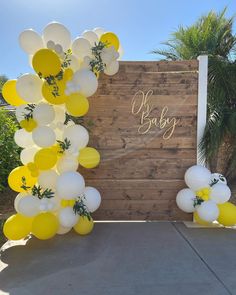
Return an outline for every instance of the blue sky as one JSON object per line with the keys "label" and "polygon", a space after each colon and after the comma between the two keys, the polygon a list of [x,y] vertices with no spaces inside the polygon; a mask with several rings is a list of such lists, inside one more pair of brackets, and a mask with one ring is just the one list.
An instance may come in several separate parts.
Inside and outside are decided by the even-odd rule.
{"label": "blue sky", "polygon": [[236,0],[174,0],[170,1],[162,0],[96,0],[7,0],[1,0],[1,16],[0,20],[1,28],[1,39],[0,54],[1,58],[0,67],[0,74],[5,74],[10,78],[15,78],[22,73],[32,72],[32,70],[28,65],[28,57],[20,48],[18,44],[18,36],[21,31],[28,28],[32,28],[41,33],[45,25],[51,21],[55,20],[60,22],[67,26],[71,32],[73,37],[80,35],[84,30],[96,27],[103,27],[108,30],[116,33],[120,39],[125,51],[124,60],[154,60],[156,57],[148,53],[153,49],[160,47],[160,43],[168,38],[170,33],[176,29],[179,25],[190,25],[200,16],[212,10],[219,11],[228,5],[228,10],[227,15],[233,15],[236,11]]}

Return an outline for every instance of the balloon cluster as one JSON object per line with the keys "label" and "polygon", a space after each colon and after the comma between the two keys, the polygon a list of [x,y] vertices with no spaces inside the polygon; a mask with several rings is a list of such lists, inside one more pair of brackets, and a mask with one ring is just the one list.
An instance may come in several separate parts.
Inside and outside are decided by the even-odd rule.
{"label": "balloon cluster", "polygon": [[14,204],[17,213],[9,218],[4,225],[4,233],[8,239],[15,240],[22,239],[30,233],[40,239],[50,239],[56,234],[66,234],[73,227],[76,232],[82,235],[87,234],[93,229],[93,220],[90,214],[99,208],[101,200],[100,192],[93,187],[86,187],[83,176],[77,171],[79,165],[86,168],[94,168],[100,163],[100,154],[96,149],[87,146],[89,141],[89,134],[86,127],[75,123],[89,111],[89,98],[97,91],[99,74],[103,72],[108,75],[114,75],[118,71],[121,48],[118,37],[113,32],[106,32],[99,28],[84,32],[81,36],[72,41],[70,33],[64,25],[53,21],[45,27],[41,36],[33,30],[24,30],[19,37],[19,43],[23,50],[29,54],[30,63],[36,74],[24,74],[16,80],[10,80],[5,83],[2,90],[3,97],[7,102],[16,107],[16,117],[22,129],[17,130],[14,137],[16,144],[22,148],[20,158],[23,165],[16,168],[9,174],[8,181],[10,188],[19,193],[16,198]]}
{"label": "balloon cluster", "polygon": [[208,225],[216,220],[220,224],[226,226],[232,226],[236,225],[236,207],[233,203],[228,202],[231,196],[231,191],[224,176],[218,173],[211,173],[208,169],[200,165],[196,165],[191,167],[186,171],[185,176],[185,182],[189,188],[185,188],[178,192],[176,199],[177,204],[179,208],[185,212],[194,214],[194,221],[202,225]]}

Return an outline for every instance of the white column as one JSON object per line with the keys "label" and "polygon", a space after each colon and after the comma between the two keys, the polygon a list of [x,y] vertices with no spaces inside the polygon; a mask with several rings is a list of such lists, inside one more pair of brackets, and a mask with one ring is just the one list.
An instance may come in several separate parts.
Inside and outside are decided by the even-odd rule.
{"label": "white column", "polygon": [[198,57],[199,64],[198,77],[198,99],[197,120],[197,164],[205,165],[205,161],[200,161],[200,157],[199,144],[200,143],[203,136],[206,124],[207,114],[207,93],[208,73],[208,56],[206,55],[202,55]]}

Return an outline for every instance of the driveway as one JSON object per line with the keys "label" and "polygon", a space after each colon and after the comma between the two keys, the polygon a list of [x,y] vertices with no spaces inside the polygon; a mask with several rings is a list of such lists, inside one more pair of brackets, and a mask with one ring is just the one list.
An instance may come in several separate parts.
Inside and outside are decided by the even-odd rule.
{"label": "driveway", "polygon": [[187,228],[183,223],[163,222],[113,222],[109,223],[97,223],[92,234],[83,238],[73,233],[62,236],[58,236],[48,241],[40,241],[32,238],[24,245],[13,245],[2,251],[0,266],[0,294],[23,295],[101,295],[167,295],[171,294],[190,295],[213,295],[236,294],[236,231],[232,229],[216,228]]}

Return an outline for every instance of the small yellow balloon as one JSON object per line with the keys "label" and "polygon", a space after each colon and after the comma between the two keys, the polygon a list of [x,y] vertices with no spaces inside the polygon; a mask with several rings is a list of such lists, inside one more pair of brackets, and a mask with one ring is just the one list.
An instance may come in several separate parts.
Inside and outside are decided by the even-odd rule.
{"label": "small yellow balloon", "polygon": [[66,108],[69,114],[76,117],[84,116],[88,111],[89,109],[89,103],[87,98],[83,95],[78,93],[74,93],[69,96],[66,102]]}
{"label": "small yellow balloon", "polygon": [[26,191],[22,188],[23,182],[23,178],[25,178],[26,186],[31,188],[32,187],[34,186],[37,180],[37,178],[32,176],[31,172],[28,168],[27,166],[19,166],[11,171],[8,177],[8,181],[9,187],[13,190],[17,192],[22,192]]}
{"label": "small yellow balloon", "polygon": [[84,216],[80,216],[79,219],[78,223],[74,226],[74,230],[79,234],[82,235],[86,235],[88,234],[93,230],[94,224],[92,217],[91,216],[89,221],[88,217]]}
{"label": "small yellow balloon", "polygon": [[67,81],[72,79],[73,78],[73,74],[74,74],[73,70],[69,68],[65,69],[65,70],[63,74],[63,79]]}
{"label": "small yellow balloon", "polygon": [[56,164],[57,160],[57,155],[55,151],[51,148],[42,148],[35,154],[34,158],[34,162],[40,171],[41,170],[47,170],[52,168]]}
{"label": "small yellow balloon", "polygon": [[114,46],[114,47],[117,51],[119,48],[119,40],[118,38],[115,34],[111,32],[108,32],[101,35],[100,40],[102,42],[108,45],[107,46],[107,47]]}
{"label": "small yellow balloon", "polygon": [[37,126],[37,122],[33,119],[31,118],[27,119],[29,120],[25,119],[21,121],[20,122],[20,126],[26,130],[28,132],[32,132]]}
{"label": "small yellow balloon", "polygon": [[66,85],[66,81],[64,80],[56,80],[56,86],[54,85],[50,85],[45,81],[43,84],[42,89],[42,93],[45,99],[50,103],[56,105],[64,104],[68,98],[68,97],[65,93]]}
{"label": "small yellow balloon", "polygon": [[212,224],[201,219],[196,211],[195,211],[193,215],[194,221],[199,224],[201,225],[208,226]]}
{"label": "small yellow balloon", "polygon": [[49,49],[39,49],[34,55],[32,59],[32,65],[36,73],[40,76],[46,77],[51,76],[55,76],[60,72],[61,68],[61,63],[59,58],[57,54],[51,50]]}
{"label": "small yellow balloon", "polygon": [[236,206],[233,204],[229,202],[226,202],[222,204],[218,204],[219,212],[219,216],[217,220],[219,223],[225,226],[231,226],[236,225]]}
{"label": "small yellow balloon", "polygon": [[45,213],[41,213],[36,216],[33,221],[32,226],[32,234],[36,237],[41,240],[44,240],[49,239],[55,236],[59,227],[59,223],[57,218],[53,213],[47,212]]}
{"label": "small yellow balloon", "polygon": [[3,230],[4,235],[10,240],[19,240],[25,238],[31,231],[33,218],[26,217],[18,213],[14,215],[13,215],[7,219],[4,225]]}
{"label": "small yellow balloon", "polygon": [[79,164],[85,168],[94,168],[99,165],[100,160],[100,156],[99,152],[95,149],[91,147],[86,147],[80,150],[78,158]]}
{"label": "small yellow balloon", "polygon": [[10,104],[14,106],[19,106],[23,104],[27,104],[18,94],[16,90],[16,84],[17,80],[9,80],[3,85],[2,90],[2,94],[5,100]]}

